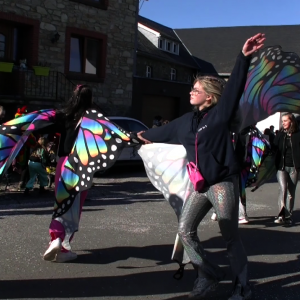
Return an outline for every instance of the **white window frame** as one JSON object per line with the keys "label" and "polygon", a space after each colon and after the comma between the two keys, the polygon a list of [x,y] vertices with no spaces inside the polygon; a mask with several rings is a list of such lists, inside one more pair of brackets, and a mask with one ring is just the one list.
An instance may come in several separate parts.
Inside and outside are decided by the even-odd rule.
{"label": "white window frame", "polygon": [[146,68],[146,76],[147,78],[151,78],[152,76],[152,67],[147,65]]}
{"label": "white window frame", "polygon": [[[172,42],[168,41],[167,39],[165,42],[165,50],[168,52],[172,52]],[[168,48],[168,44],[170,47],[170,51]]]}
{"label": "white window frame", "polygon": [[[174,42],[172,46],[173,46],[172,49],[173,53],[178,54],[179,54],[179,44]],[[174,50],[174,48],[176,45],[176,50]]]}
{"label": "white window frame", "polygon": [[164,39],[159,38],[158,41],[158,48],[164,50],[164,47],[165,43]]}
{"label": "white window frame", "polygon": [[171,72],[170,77],[172,81],[176,81],[176,74],[177,76],[176,72],[177,74],[176,69],[172,68],[171,68]]}

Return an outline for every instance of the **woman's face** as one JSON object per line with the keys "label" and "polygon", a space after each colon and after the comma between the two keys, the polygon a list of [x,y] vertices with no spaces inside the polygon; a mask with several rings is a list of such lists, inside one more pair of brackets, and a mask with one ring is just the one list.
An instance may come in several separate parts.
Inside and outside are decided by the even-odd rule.
{"label": "woman's face", "polygon": [[282,125],[284,130],[288,130],[289,129],[291,125],[291,121],[288,116],[282,116]]}
{"label": "woman's face", "polygon": [[198,106],[201,108],[208,106],[209,103],[211,99],[211,96],[208,96],[204,90],[200,82],[196,82],[193,87],[190,93],[190,101],[191,105]]}

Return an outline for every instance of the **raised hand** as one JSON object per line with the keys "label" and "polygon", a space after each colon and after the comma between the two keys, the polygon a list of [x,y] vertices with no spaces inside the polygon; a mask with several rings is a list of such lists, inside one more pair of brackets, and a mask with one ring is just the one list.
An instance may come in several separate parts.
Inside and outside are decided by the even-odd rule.
{"label": "raised hand", "polygon": [[250,55],[264,46],[263,42],[266,40],[265,35],[261,33],[259,33],[254,36],[248,39],[245,43],[243,47],[242,51],[245,56],[249,56]]}

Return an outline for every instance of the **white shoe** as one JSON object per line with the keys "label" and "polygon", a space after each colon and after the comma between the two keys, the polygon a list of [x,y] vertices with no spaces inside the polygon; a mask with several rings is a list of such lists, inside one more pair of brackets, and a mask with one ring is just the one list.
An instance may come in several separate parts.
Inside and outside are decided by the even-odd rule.
{"label": "white shoe", "polygon": [[275,219],[274,223],[281,224],[285,223],[285,219],[284,221],[283,217],[279,216],[281,217],[279,217],[276,219]]}
{"label": "white shoe", "polygon": [[44,260],[49,261],[54,261],[56,257],[56,255],[60,252],[62,245],[62,240],[60,238],[56,238],[58,239],[53,240],[50,244],[48,248],[44,254],[43,257]]}
{"label": "white shoe", "polygon": [[60,263],[66,262],[68,261],[75,260],[77,258],[77,254],[71,251],[67,251],[69,252],[61,252],[57,253],[55,262]]}
{"label": "white shoe", "polygon": [[247,216],[240,218],[238,222],[240,224],[245,224],[249,223],[249,220]]}
{"label": "white shoe", "polygon": [[216,213],[213,213],[211,217],[211,220],[216,221],[217,220],[217,216]]}

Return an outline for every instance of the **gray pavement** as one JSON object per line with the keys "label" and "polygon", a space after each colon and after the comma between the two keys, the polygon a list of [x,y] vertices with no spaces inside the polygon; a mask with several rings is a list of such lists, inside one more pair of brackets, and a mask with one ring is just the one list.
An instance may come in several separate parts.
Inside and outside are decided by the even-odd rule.
{"label": "gray pavement", "polygon": [[[94,179],[94,186],[90,191],[83,212],[80,230],[75,236],[72,246],[78,257],[77,261],[61,264],[42,261],[42,255],[47,247],[49,240],[47,231],[50,221],[53,202],[53,189],[41,197],[36,190],[27,198],[17,191],[15,185],[10,186],[10,191],[0,192],[0,240],[1,246],[0,267],[0,299],[106,299],[111,300],[130,299],[134,300],[155,299],[186,299],[195,278],[195,273],[189,265],[186,269],[185,275],[179,282],[171,277],[179,266],[170,260],[172,249],[177,227],[177,220],[171,207],[150,184],[142,168],[122,167]],[[273,223],[277,210],[277,198],[278,186],[276,181],[265,185],[253,193],[247,191],[250,224],[240,226],[240,232],[249,260],[249,275],[254,288],[254,300],[295,300],[300,299],[300,249],[299,226],[300,222],[299,187],[297,191],[295,213],[295,226],[287,228]],[[209,299],[224,300],[229,298],[231,276],[224,243],[220,234],[217,222],[210,221],[210,213],[199,227],[199,235],[210,256],[228,272],[225,281],[221,282],[218,289]],[[0,189],[5,188],[1,183]]]}

